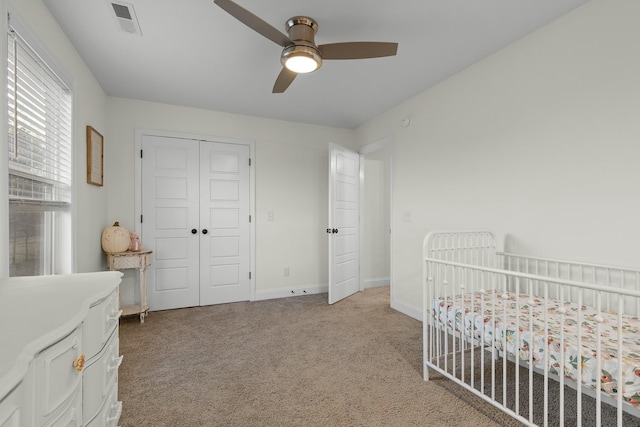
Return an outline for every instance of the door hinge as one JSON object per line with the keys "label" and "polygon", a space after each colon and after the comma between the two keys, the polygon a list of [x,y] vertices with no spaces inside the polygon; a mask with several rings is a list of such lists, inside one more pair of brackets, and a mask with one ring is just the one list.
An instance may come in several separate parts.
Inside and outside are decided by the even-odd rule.
{"label": "door hinge", "polygon": [[142,224],[143,220],[143,215],[140,215],[140,221]]}
{"label": "door hinge", "polygon": [[141,148],[140,153],[140,157],[143,158],[143,151]]}
{"label": "door hinge", "polygon": [[253,165],[252,164],[252,160],[253,159],[249,158],[249,166]]}
{"label": "door hinge", "polygon": [[252,273],[250,271],[249,273],[249,279],[253,278],[252,277]]}
{"label": "door hinge", "polygon": [[253,222],[252,221],[252,218],[250,214],[249,216],[249,223]]}

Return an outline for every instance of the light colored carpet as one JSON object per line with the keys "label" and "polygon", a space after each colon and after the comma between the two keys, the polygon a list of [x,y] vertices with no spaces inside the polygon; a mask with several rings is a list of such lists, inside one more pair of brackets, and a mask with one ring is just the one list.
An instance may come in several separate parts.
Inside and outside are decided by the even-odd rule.
{"label": "light colored carpet", "polygon": [[520,425],[521,424],[446,379],[433,375],[430,382],[422,381],[422,327],[420,322],[389,308],[389,287],[368,289],[330,306],[324,294],[255,302],[246,302],[151,313],[142,325],[135,316],[121,320],[120,345],[124,359],[119,375],[119,399],[123,401],[122,426],[488,426]]}

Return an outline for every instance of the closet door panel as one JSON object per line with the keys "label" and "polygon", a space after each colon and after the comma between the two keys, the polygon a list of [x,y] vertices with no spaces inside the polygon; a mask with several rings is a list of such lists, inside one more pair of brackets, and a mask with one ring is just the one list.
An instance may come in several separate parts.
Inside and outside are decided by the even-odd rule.
{"label": "closet door panel", "polygon": [[249,262],[250,258],[249,243],[250,210],[249,203],[249,147],[243,145],[203,142],[201,146],[200,166],[201,184],[200,216],[201,222],[208,230],[208,234],[201,237],[200,267],[201,281],[200,297],[201,305],[215,304],[236,301],[248,300],[250,295]]}
{"label": "closet door panel", "polygon": [[199,305],[199,237],[201,232],[199,220],[199,145],[198,141],[156,136],[144,135],[142,142],[143,153],[142,162],[142,202],[143,210],[142,237],[146,246],[153,251],[153,260],[148,272],[149,281],[148,298],[151,311]]}

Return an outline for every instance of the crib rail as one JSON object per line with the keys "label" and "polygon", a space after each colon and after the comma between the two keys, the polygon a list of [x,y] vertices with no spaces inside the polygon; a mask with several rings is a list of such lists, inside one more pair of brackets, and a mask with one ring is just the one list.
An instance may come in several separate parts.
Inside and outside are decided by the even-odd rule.
{"label": "crib rail", "polygon": [[[490,250],[493,236],[482,235],[471,241],[462,239],[467,255],[455,255],[456,237],[442,235],[438,244],[425,243],[423,308],[424,348],[424,378],[429,381],[429,368],[444,375],[527,425],[601,425],[612,420],[616,426],[639,422],[640,380],[640,354],[633,345],[640,346],[640,325],[637,318],[629,315],[629,309],[640,307],[640,292],[630,281],[633,269],[604,270],[593,264],[594,271],[574,263],[539,259],[534,262],[512,254],[505,254],[493,259]],[[492,261],[507,269],[492,268]],[[478,261],[486,265],[473,265],[469,260]]]}
{"label": "crib rail", "polygon": [[[640,270],[631,268],[564,260],[528,256],[511,253],[497,253],[498,265],[506,270],[577,281],[586,283],[597,284],[604,286],[625,289],[640,290]],[[625,305],[625,313],[636,315],[640,314],[640,301],[629,299]],[[609,301],[603,301],[603,310],[614,310],[615,306]],[[593,300],[589,294],[584,301],[588,304],[592,304]],[[576,296],[567,294],[565,298],[574,301]],[[557,294],[551,296],[558,298]]]}
{"label": "crib rail", "polygon": [[484,230],[467,230],[463,231],[433,231],[428,234],[424,241],[424,253],[425,257],[433,258],[470,264],[491,267],[495,267],[497,262],[495,237],[491,232]]}

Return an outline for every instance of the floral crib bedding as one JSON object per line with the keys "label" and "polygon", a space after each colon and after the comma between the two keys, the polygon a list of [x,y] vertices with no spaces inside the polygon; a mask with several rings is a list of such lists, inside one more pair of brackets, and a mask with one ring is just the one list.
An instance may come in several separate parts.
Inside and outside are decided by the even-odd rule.
{"label": "floral crib bedding", "polygon": [[[617,394],[622,385],[623,399],[636,407],[640,407],[640,320],[636,317],[622,315],[623,362],[622,381],[618,378],[617,349],[617,313],[600,313],[604,318],[601,328],[601,372],[597,373],[597,345],[596,341],[597,323],[593,318],[598,314],[594,308],[583,305],[581,313],[581,341],[579,350],[577,343],[578,312],[576,304],[567,302],[562,304],[566,310],[564,317],[564,360],[561,360],[560,341],[560,301],[549,299],[546,309],[542,298],[535,298],[530,305],[531,297],[526,294],[506,293],[508,298],[503,298],[496,290],[495,295],[490,292],[483,294],[477,293],[461,296],[433,301],[432,312],[434,318],[451,328],[464,333],[467,338],[482,339],[485,345],[492,345],[499,350],[512,355],[517,355],[522,361],[529,361],[530,355],[534,366],[543,370],[543,363],[548,363],[549,373],[560,375],[562,371],[566,377],[577,383],[579,367],[582,374],[582,384],[597,389],[597,375],[601,376],[601,390],[612,396]],[[546,344],[544,334],[545,310],[547,314],[548,334]],[[520,306],[518,326],[516,322],[518,302]],[[534,319],[532,329],[529,325],[530,316]],[[518,343],[516,329],[520,330]],[[548,358],[544,357],[548,348]]]}

